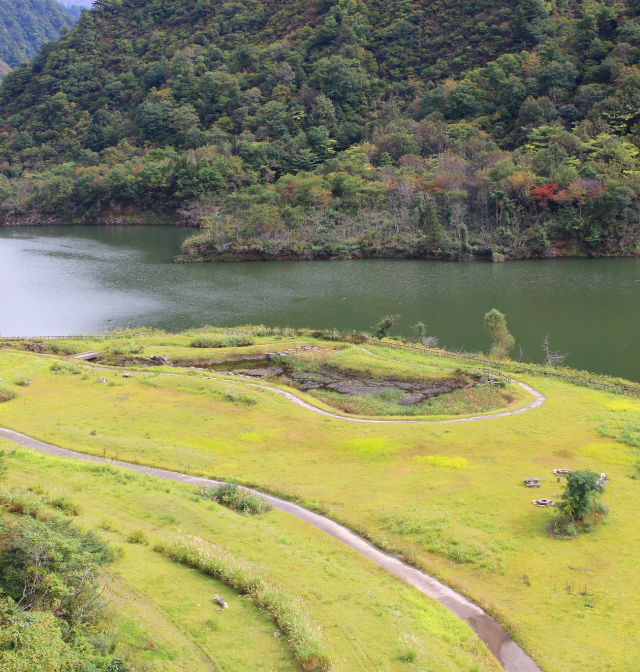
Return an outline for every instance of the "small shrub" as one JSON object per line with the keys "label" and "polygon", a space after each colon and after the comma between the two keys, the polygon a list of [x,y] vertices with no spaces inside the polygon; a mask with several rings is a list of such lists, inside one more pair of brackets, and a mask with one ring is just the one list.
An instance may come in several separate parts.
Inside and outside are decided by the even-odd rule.
{"label": "small shrub", "polygon": [[244,336],[229,334],[231,335],[200,335],[190,342],[190,347],[199,348],[241,347],[253,345],[255,343],[254,339],[248,336]]}
{"label": "small shrub", "polygon": [[416,651],[412,649],[404,649],[398,653],[396,657],[398,661],[407,663],[416,662],[418,655]]}
{"label": "small shrub", "polygon": [[215,490],[207,488],[212,494],[208,497],[220,503],[227,506],[233,506],[240,496],[237,484],[226,483],[221,485]]}
{"label": "small shrub", "polygon": [[117,527],[116,523],[112,520],[107,518],[104,518],[100,526],[101,529],[108,532],[117,532]]}
{"label": "small shrub", "polygon": [[240,347],[249,346],[254,344],[254,340],[249,337],[233,335],[229,335],[222,338],[221,345],[223,347]]}
{"label": "small shrub", "polygon": [[190,342],[190,347],[197,348],[213,348],[222,347],[220,338],[215,336],[199,336]]}
{"label": "small shrub", "polygon": [[132,544],[147,544],[148,542],[146,534],[143,530],[138,529],[131,532],[125,537],[125,541]]}
{"label": "small shrub", "polygon": [[0,403],[7,402],[13,399],[18,395],[12,390],[8,389],[4,387],[0,387]]}
{"label": "small shrub", "polygon": [[226,483],[215,488],[203,487],[199,492],[200,496],[204,499],[215,501],[222,505],[235,510],[239,512],[251,515],[260,515],[266,513],[272,509],[272,506],[264,499],[258,495],[239,488],[236,484]]}
{"label": "small shrub", "polygon": [[413,663],[417,662],[419,654],[419,649],[422,648],[419,641],[413,636],[403,633],[400,642],[401,646],[396,656],[397,660],[404,663]]}
{"label": "small shrub", "polygon": [[20,386],[25,387],[29,386],[32,382],[33,381],[24,375],[19,373],[14,375],[14,384]]}
{"label": "small shrub", "polygon": [[567,538],[572,538],[576,536],[578,532],[574,520],[567,516],[561,514],[554,517],[548,524],[548,532],[553,536],[560,538],[564,537]]}
{"label": "small shrub", "polygon": [[81,373],[83,369],[81,365],[77,363],[73,362],[56,361],[51,364],[50,369],[54,374],[61,374],[70,373],[75,375]]}
{"label": "small shrub", "polygon": [[259,515],[267,512],[272,509],[271,505],[260,496],[253,494],[240,496],[234,508],[238,511],[252,515]]}
{"label": "small shrub", "polygon": [[126,550],[124,546],[120,545],[113,545],[112,544],[111,549],[113,553],[114,559],[120,559],[125,556],[126,552]]}
{"label": "small shrub", "polygon": [[0,491],[0,505],[8,511],[8,512],[32,517],[32,518],[43,519],[47,517],[42,510],[41,502],[35,497],[23,491],[17,490]]}
{"label": "small shrub", "polygon": [[257,403],[257,399],[249,395],[242,394],[235,390],[228,390],[224,395],[226,399],[234,403],[243,403],[249,405],[253,405]]}
{"label": "small shrub", "polygon": [[79,516],[82,512],[82,508],[77,504],[67,497],[59,497],[55,499],[50,501],[50,504],[56,508],[62,511],[66,514],[72,516]]}

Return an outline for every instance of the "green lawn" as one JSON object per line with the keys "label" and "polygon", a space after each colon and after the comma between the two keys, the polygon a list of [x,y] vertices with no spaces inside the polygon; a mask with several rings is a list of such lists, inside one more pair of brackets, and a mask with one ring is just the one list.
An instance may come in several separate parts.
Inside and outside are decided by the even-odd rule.
{"label": "green lawn", "polygon": [[[640,400],[531,376],[516,376],[548,397],[544,406],[515,416],[453,424],[362,424],[320,416],[272,393],[216,379],[147,376],[125,380],[106,374],[112,385],[96,385],[91,376],[51,373],[48,360],[5,352],[0,355],[0,376],[8,380],[12,371],[34,371],[33,384],[15,388],[18,398],[0,405],[0,424],[67,448],[245,483],[294,498],[369,536],[380,545],[404,554],[408,559],[468,595],[499,618],[546,672],[640,670],[640,650],[635,645],[640,617],[640,574],[635,570],[640,547],[640,482],[628,476],[637,473],[633,449],[609,436],[634,438],[634,423],[640,415]],[[530,501],[538,496],[557,498],[561,491],[551,471],[558,467],[609,472],[610,483],[602,500],[612,510],[605,522],[586,535],[570,541],[551,539],[544,529],[553,512],[534,507]],[[384,369],[433,367],[451,370],[451,361],[369,345]],[[521,480],[529,475],[543,478],[541,490],[526,490]],[[532,398],[522,395],[517,404],[526,405]],[[340,357],[364,357],[345,351]]]}
{"label": "green lawn", "polygon": [[[407,586],[336,541],[293,517],[277,511],[250,518],[195,496],[192,488],[112,468],[45,456],[0,440],[0,448],[8,452],[9,488],[25,488],[40,483],[50,497],[64,495],[83,508],[76,524],[95,529],[125,554],[104,573],[112,598],[111,615],[121,634],[120,652],[139,670],[167,671],[190,670],[289,672],[300,669],[291,656],[285,637],[274,638],[276,627],[268,614],[222,583],[174,562],[153,550],[153,543],[194,534],[262,568],[266,576],[303,601],[310,619],[322,629],[322,638],[337,672],[426,669],[442,672],[496,672],[499,668],[469,628],[435,602]],[[124,538],[136,529],[145,532],[149,544],[129,544]],[[212,599],[217,594],[230,604],[227,610],[219,610]],[[408,651],[416,654],[415,664],[409,666],[400,660]]]}

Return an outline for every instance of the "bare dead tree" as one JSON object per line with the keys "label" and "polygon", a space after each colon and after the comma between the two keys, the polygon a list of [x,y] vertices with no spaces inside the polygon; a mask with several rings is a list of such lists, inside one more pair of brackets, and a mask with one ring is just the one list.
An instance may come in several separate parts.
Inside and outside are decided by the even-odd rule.
{"label": "bare dead tree", "polygon": [[545,359],[543,364],[548,366],[555,367],[562,365],[567,355],[561,353],[557,351],[551,351],[549,342],[548,335],[545,335],[542,343],[542,347],[545,352]]}
{"label": "bare dead tree", "polygon": [[430,336],[424,336],[421,340],[423,346],[429,348],[438,348],[439,339],[438,337]]}

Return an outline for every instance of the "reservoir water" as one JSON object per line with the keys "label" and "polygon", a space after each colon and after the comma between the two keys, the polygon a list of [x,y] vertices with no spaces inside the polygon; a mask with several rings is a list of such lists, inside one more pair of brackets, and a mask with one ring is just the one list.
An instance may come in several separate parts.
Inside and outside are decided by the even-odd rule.
{"label": "reservoir water", "polygon": [[483,315],[494,306],[506,314],[509,329],[524,352],[525,361],[542,362],[541,339],[548,334],[552,348],[567,354],[567,365],[640,381],[640,258],[534,260],[496,264],[485,262],[449,263],[420,260],[298,261],[181,265],[172,263],[182,241],[194,231],[167,227],[118,226],[98,227],[0,228],[0,335],[5,336],[37,336],[103,332],[116,327],[147,325],[174,331],[207,325],[224,326],[251,324],[366,330],[386,314],[401,314],[401,319],[393,333],[411,335],[410,325],[422,320],[448,349],[488,350],[491,338],[483,328]]}

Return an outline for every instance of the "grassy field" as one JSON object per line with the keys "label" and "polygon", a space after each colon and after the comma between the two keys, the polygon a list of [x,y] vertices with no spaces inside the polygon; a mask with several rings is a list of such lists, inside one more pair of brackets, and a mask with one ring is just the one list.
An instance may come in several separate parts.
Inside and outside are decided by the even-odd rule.
{"label": "grassy field", "polygon": [[[496,672],[499,668],[469,628],[436,603],[392,577],[331,538],[291,516],[277,511],[250,518],[198,497],[192,488],[108,467],[54,458],[19,449],[0,439],[0,448],[8,452],[9,489],[45,489],[49,499],[61,496],[71,499],[82,511],[75,524],[96,530],[124,554],[104,574],[112,597],[111,616],[121,635],[120,652],[139,670],[167,671],[290,672],[301,669],[292,657],[285,637],[273,637],[278,628],[265,610],[258,609],[251,600],[221,582],[175,562],[154,550],[154,545],[194,535],[261,568],[261,574],[304,604],[309,620],[323,630],[321,638],[337,672],[424,669],[440,672]],[[127,543],[126,538],[141,530],[148,543]],[[212,601],[215,593],[228,602],[229,608],[223,611]]]}
{"label": "grassy field", "polygon": [[[18,397],[0,405],[0,424],[67,448],[240,482],[287,496],[319,510],[398,553],[467,594],[501,620],[546,672],[640,670],[640,648],[635,645],[640,617],[640,576],[635,567],[640,545],[640,489],[634,444],[640,449],[640,401],[550,379],[516,376],[548,397],[544,406],[519,415],[454,424],[360,424],[318,415],[268,391],[199,375],[177,378],[148,374],[124,381],[107,372],[108,385],[94,384],[95,375],[51,372],[51,361],[20,353],[0,353],[0,376],[5,386],[16,373],[33,379],[27,387],[9,384]],[[612,511],[604,523],[574,540],[556,540],[545,533],[552,511],[535,508],[530,501],[537,496],[557,498],[561,491],[551,471],[560,467],[609,472],[610,483],[602,500]],[[451,370],[451,361],[369,345],[377,362],[375,371]],[[169,344],[144,346],[145,355],[166,353],[175,347],[188,348],[188,335],[180,345],[155,335]],[[542,477],[541,490],[526,490],[521,479],[530,476]],[[81,342],[79,350],[100,349],[100,343]],[[344,351],[338,356],[355,360],[365,355]],[[523,394],[513,406],[528,404],[532,397]]]}

